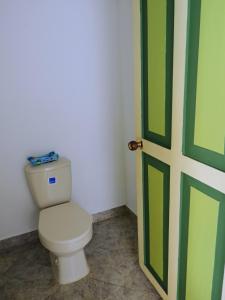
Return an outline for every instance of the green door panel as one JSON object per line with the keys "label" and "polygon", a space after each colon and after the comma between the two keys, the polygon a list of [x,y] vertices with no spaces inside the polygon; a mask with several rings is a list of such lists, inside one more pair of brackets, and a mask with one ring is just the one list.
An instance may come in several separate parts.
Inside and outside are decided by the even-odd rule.
{"label": "green door panel", "polygon": [[225,0],[219,0],[209,1],[207,0],[189,0],[188,36],[187,41],[186,81],[185,100],[185,114],[186,120],[184,136],[185,136],[184,147],[184,153],[191,157],[221,170],[225,171],[225,157],[224,152],[225,130],[225,86],[224,82],[225,74],[225,34],[224,30],[225,26]]}
{"label": "green door panel", "polygon": [[148,178],[149,178],[148,182],[149,200],[151,196],[152,199],[157,199],[157,201],[149,201],[149,232],[150,254],[151,252],[150,259],[150,263],[153,268],[157,273],[163,282],[163,180],[164,174],[160,171],[154,167],[148,164]]}
{"label": "green door panel", "polygon": [[166,55],[165,57],[166,49],[166,1],[151,0],[147,2],[148,24],[147,30],[148,34],[148,71],[148,97],[149,101],[148,110],[148,126],[149,130],[153,132],[162,136],[165,136],[165,91],[166,61]]}
{"label": "green door panel", "polygon": [[142,30],[142,80],[143,84],[142,89],[143,126],[143,134],[144,138],[163,146],[170,148],[171,142],[171,120],[172,86],[173,43],[173,31],[174,3],[170,0],[141,0]]}
{"label": "green door panel", "polygon": [[182,193],[181,202],[180,225],[180,244],[179,265],[178,296],[177,300],[220,300],[221,298],[225,257],[225,222],[224,218],[225,206],[225,195],[202,183],[188,176],[183,174],[182,179]]}
{"label": "green door panel", "polygon": [[191,186],[190,195],[189,229],[187,259],[186,290],[186,300],[198,300],[202,299],[207,300],[211,300],[211,295],[213,274],[213,270],[215,255],[216,236],[218,215],[219,207],[219,203],[203,193],[192,187]]}
{"label": "green door panel", "polygon": [[225,34],[224,30],[225,26],[225,0],[205,1],[207,0],[201,2],[201,11],[200,26],[199,43],[198,66],[197,75],[196,98],[195,127],[194,140],[194,144],[199,146],[219,153],[224,154],[225,122],[224,113],[225,115],[225,86],[224,82],[225,72],[225,59],[224,55],[225,51]]}
{"label": "green door panel", "polygon": [[145,243],[144,248],[145,265],[149,270],[165,291],[167,291],[168,263],[168,238],[169,216],[169,179],[170,171],[169,166],[148,155],[143,152],[143,173],[144,195],[144,239]]}

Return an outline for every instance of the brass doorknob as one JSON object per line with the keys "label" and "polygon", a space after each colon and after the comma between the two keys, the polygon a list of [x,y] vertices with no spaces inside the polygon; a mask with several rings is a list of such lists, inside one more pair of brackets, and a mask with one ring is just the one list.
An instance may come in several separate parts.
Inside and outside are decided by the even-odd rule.
{"label": "brass doorknob", "polygon": [[129,150],[134,151],[138,149],[138,148],[141,149],[142,149],[143,145],[142,141],[130,141],[128,144],[128,146]]}

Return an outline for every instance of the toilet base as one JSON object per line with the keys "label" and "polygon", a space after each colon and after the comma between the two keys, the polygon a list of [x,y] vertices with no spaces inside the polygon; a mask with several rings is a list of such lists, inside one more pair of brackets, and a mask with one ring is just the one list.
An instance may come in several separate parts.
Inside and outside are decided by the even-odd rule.
{"label": "toilet base", "polygon": [[79,280],[89,274],[89,269],[85,255],[84,250],[82,249],[68,256],[56,256],[55,254],[51,253],[50,254],[54,276],[60,284],[68,284]]}

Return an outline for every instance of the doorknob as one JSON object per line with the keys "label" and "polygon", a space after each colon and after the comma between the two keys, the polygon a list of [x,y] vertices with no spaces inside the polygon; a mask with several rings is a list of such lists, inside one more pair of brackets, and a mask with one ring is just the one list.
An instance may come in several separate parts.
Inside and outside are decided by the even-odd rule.
{"label": "doorknob", "polygon": [[130,141],[128,144],[128,146],[129,150],[134,151],[138,149],[138,148],[141,149],[143,148],[143,144],[142,141]]}

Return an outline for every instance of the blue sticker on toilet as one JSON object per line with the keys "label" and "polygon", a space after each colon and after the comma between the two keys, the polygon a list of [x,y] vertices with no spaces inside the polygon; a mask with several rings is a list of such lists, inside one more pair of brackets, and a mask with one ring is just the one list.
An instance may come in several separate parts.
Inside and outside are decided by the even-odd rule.
{"label": "blue sticker on toilet", "polygon": [[56,177],[51,177],[49,178],[48,179],[48,183],[51,184],[55,184],[56,182]]}

